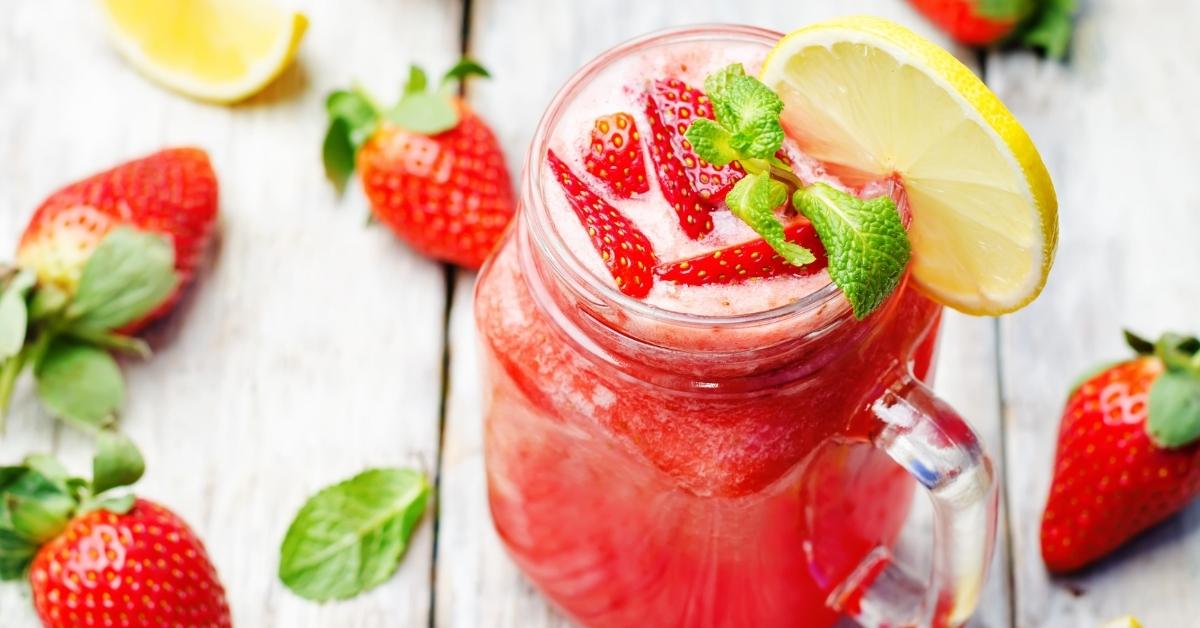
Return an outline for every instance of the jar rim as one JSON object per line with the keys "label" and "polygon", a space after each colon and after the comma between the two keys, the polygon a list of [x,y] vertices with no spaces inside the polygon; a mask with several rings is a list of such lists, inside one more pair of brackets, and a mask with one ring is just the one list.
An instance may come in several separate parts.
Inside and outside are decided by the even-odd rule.
{"label": "jar rim", "polygon": [[738,327],[768,324],[810,313],[839,300],[843,311],[830,322],[835,323],[850,315],[850,307],[833,281],[795,301],[775,308],[750,313],[733,315],[711,315],[673,311],[626,295],[588,270],[578,258],[568,250],[550,215],[541,183],[547,163],[545,159],[553,130],[573,97],[597,74],[611,63],[638,50],[657,45],[698,40],[728,39],[772,45],[785,35],[776,31],[748,25],[714,24],[699,24],[655,31],[626,41],[605,51],[581,67],[557,92],[539,121],[525,157],[521,195],[524,214],[530,226],[531,239],[541,255],[571,284],[623,310],[649,320],[691,327]]}

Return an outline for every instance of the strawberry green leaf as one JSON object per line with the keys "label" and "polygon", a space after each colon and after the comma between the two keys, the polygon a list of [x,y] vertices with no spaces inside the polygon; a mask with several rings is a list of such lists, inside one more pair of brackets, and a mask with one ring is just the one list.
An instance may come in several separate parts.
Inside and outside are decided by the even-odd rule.
{"label": "strawberry green leaf", "polygon": [[22,473],[4,487],[0,500],[0,525],[5,525],[27,540],[39,544],[54,537],[66,525],[78,503],[64,482],[48,477],[34,468],[21,467]]}
{"label": "strawberry green leaf", "polygon": [[29,454],[23,461],[24,467],[36,472],[46,479],[61,487],[65,490],[71,477],[69,472],[61,462],[50,454]]}
{"label": "strawberry green leaf", "polygon": [[18,580],[24,578],[26,570],[39,549],[39,545],[23,537],[11,528],[0,525],[0,580]]}
{"label": "strawberry green leaf", "polygon": [[335,91],[326,98],[326,109],[331,120],[324,139],[322,152],[326,175],[340,187],[344,186],[355,167],[355,159],[359,149],[373,134],[377,128],[379,111],[368,95],[360,89]]}
{"label": "strawberry green leaf", "polygon": [[355,159],[357,151],[350,138],[351,132],[349,124],[346,120],[339,118],[331,121],[324,139],[322,149],[323,165],[327,176],[337,187],[339,191],[344,188],[355,168]]}
{"label": "strawberry green leaf", "polygon": [[387,113],[388,119],[404,129],[426,135],[434,135],[456,127],[460,119],[459,113],[451,101],[445,96],[435,93],[421,92],[405,95],[395,107]]}
{"label": "strawberry green leaf", "polygon": [[85,509],[90,511],[95,510],[104,510],[118,515],[128,513],[133,507],[136,501],[136,496],[130,493],[115,495],[105,495],[89,501]]}
{"label": "strawberry green leaf", "polygon": [[911,247],[894,202],[886,197],[863,200],[821,182],[795,192],[794,205],[811,221],[827,252],[830,276],[849,300],[856,318],[863,319],[884,303],[899,284],[911,255]]}
{"label": "strawberry green leaf", "polygon": [[174,249],[170,242],[158,235],[125,227],[120,227],[108,233],[94,251],[83,268],[74,299],[66,311],[74,327],[87,330],[105,330],[117,328],[143,318],[166,300],[176,288],[179,280],[174,268]]}
{"label": "strawberry green leaf", "polygon": [[1151,438],[1158,444],[1167,448],[1182,447],[1195,441],[1200,435],[1200,379],[1191,373],[1184,371],[1168,370],[1160,375],[1155,381],[1150,390],[1148,404],[1147,430]]}
{"label": "strawberry green leaf", "polygon": [[1037,14],[1025,25],[1017,36],[1018,41],[1028,47],[1042,50],[1050,59],[1062,59],[1068,52],[1074,26],[1073,22],[1076,9],[1076,0],[1047,0],[1041,2]]}
{"label": "strawberry green leaf", "polygon": [[428,79],[424,70],[418,66],[410,64],[409,75],[403,90],[403,94],[407,95],[427,91]]}
{"label": "strawberry green leaf", "polygon": [[45,320],[61,313],[70,302],[70,296],[65,292],[52,284],[44,284],[37,287],[29,304],[28,313],[29,319],[35,321]]}
{"label": "strawberry green leaf", "polygon": [[99,348],[59,339],[53,342],[35,366],[34,373],[37,383],[37,393],[47,408],[58,417],[92,428],[102,427],[111,423],[124,398],[124,386],[120,371],[115,361],[109,353]]}
{"label": "strawberry green leaf", "polygon": [[318,601],[349,598],[381,584],[394,573],[406,549],[414,527],[424,513],[430,488],[425,476],[417,471],[404,469],[373,469],[320,491],[305,503],[290,526],[281,547],[279,577],[286,586],[299,596]]}
{"label": "strawberry green leaf", "polygon": [[23,270],[18,272],[0,294],[0,361],[17,355],[24,344],[28,322],[28,307],[26,303],[26,294],[36,281],[35,275],[31,271]]}
{"label": "strawberry green leaf", "polygon": [[1153,355],[1156,350],[1156,346],[1154,342],[1144,338],[1129,330],[1123,330],[1124,338],[1128,346],[1134,350],[1139,355]]}
{"label": "strawberry green leaf", "polygon": [[484,78],[490,78],[490,74],[487,69],[473,59],[467,58],[463,58],[446,72],[441,80],[443,86],[455,81],[460,82],[472,76],[478,76]]}
{"label": "strawberry green leaf", "polygon": [[975,15],[1000,20],[1019,20],[1026,16],[1032,8],[1035,0],[977,0],[973,3]]}
{"label": "strawberry green leaf", "polygon": [[718,167],[724,166],[740,157],[740,153],[731,146],[733,137],[727,129],[718,123],[706,118],[700,118],[691,124],[685,133],[685,137],[692,146],[695,153],[702,159]]}
{"label": "strawberry green leaf", "polygon": [[775,211],[787,201],[787,191],[786,186],[764,174],[750,174],[738,181],[726,196],[726,203],[732,213],[747,224],[767,242],[777,253],[790,263],[797,266],[801,266],[814,262],[815,258],[811,251],[786,239],[785,229],[776,216]]}
{"label": "strawberry green leaf", "polygon": [[74,499],[64,493],[56,493],[33,497],[22,497],[9,493],[6,498],[13,530],[25,538],[39,545],[57,536],[69,521],[77,505]]}
{"label": "strawberry green leaf", "polygon": [[144,472],[144,460],[136,445],[126,436],[118,432],[110,430],[102,430],[96,436],[96,453],[93,459],[93,475],[92,486],[94,494],[100,494],[113,488],[131,485],[141,478]]}

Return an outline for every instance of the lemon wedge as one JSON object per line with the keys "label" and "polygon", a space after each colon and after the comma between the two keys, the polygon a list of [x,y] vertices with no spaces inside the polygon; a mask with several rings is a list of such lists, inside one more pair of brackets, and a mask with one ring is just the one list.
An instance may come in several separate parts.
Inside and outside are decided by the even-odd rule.
{"label": "lemon wedge", "polygon": [[1057,202],[1051,179],[1031,139],[1007,108],[974,74],[947,51],[896,24],[879,18],[854,16],[803,27],[780,40],[764,62],[759,78],[779,94],[785,103],[782,120],[789,136],[805,151],[852,184],[898,176],[907,192],[913,219],[909,234],[913,249],[912,274],[923,291],[943,304],[974,315],[997,315],[1015,311],[1035,299],[1046,282],[1057,243]]}
{"label": "lemon wedge", "polygon": [[269,0],[100,0],[116,47],[143,74],[160,84],[194,98],[221,103],[229,103],[244,99],[258,92],[282,72],[294,57],[307,26],[307,19],[303,14],[282,9]]}

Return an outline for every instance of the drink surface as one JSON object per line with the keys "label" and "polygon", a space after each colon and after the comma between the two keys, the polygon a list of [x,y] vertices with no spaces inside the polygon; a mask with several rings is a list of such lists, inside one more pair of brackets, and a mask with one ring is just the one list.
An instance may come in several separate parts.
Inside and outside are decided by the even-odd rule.
{"label": "drink surface", "polygon": [[[649,145],[655,139],[646,105],[646,95],[656,82],[674,80],[701,91],[706,76],[733,63],[741,63],[749,74],[756,73],[770,47],[764,43],[740,42],[684,41],[661,43],[617,59],[600,70],[565,105],[550,134],[549,147],[595,193],[629,219],[650,241],[661,265],[683,260],[743,243],[759,241],[760,237],[747,225],[728,211],[723,202],[704,203],[711,210],[712,231],[699,238],[692,238],[683,228],[663,190],[663,182],[656,172]],[[784,274],[729,284],[684,285],[657,277],[644,302],[665,310],[708,316],[731,316],[766,311],[790,304],[826,287],[831,281],[820,262],[804,275]],[[597,178],[587,175],[585,161],[591,153],[591,133],[597,120],[618,112],[632,116],[641,137],[638,147],[647,170],[648,190],[625,199],[605,188]],[[616,286],[551,168],[540,168],[540,192],[557,234],[567,247],[598,280]],[[844,187],[816,162],[787,145],[784,149],[798,175],[805,182],[822,181]],[[791,211],[782,217],[785,223],[802,220]],[[714,169],[736,177],[730,167]]]}

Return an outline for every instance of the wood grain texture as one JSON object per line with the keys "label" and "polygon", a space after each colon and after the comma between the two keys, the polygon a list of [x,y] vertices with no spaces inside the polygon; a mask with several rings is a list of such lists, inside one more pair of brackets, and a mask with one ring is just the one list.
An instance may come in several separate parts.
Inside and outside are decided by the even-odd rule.
{"label": "wood grain texture", "polygon": [[[263,93],[243,105],[230,108],[200,104],[159,89],[135,74],[111,51],[93,5],[70,0],[23,0],[0,3],[0,201],[0,242],[14,242],[26,218],[45,195],[70,180],[170,144],[196,144],[209,149],[221,182],[222,236],[219,249],[178,313],[149,332],[157,355],[125,366],[130,394],[122,425],[144,449],[150,470],[138,490],[178,511],[204,538],[230,595],[236,625],[257,627],[418,626],[429,622],[432,525],[421,525],[397,578],[353,602],[320,606],[292,596],[276,580],[279,544],[290,519],[307,495],[368,465],[414,465],[434,472],[438,444],[445,293],[443,268],[409,251],[383,229],[364,229],[366,205],[357,189],[339,199],[324,180],[319,157],[325,92],[356,79],[388,99],[397,93],[412,58],[443,69],[460,51],[461,3],[444,0],[300,2],[313,21],[297,63]],[[30,449],[60,451],[80,473],[86,470],[87,442],[41,416],[26,388],[18,392],[8,436],[0,443],[0,459],[11,462]],[[17,586],[0,588],[0,623],[7,628],[34,626],[31,605]]]}
{"label": "wood grain texture", "polygon": [[[627,39],[665,27],[704,22],[746,23],[787,31],[805,23],[845,14],[870,13],[892,18],[941,43],[948,42],[898,0],[858,0],[837,3],[709,0],[688,2],[686,12],[673,3],[652,3],[629,0],[598,2],[555,2],[547,0],[472,0],[468,50],[492,70],[496,80],[472,83],[469,100],[496,124],[515,177],[538,120],[552,96],[579,66],[604,50]],[[451,364],[443,454],[436,621],[437,626],[471,627],[481,625],[545,627],[566,625],[517,571],[500,546],[487,512],[483,468],[478,374],[475,362],[476,340],[467,284],[471,277],[463,274],[453,302],[449,335]],[[993,454],[998,454],[1001,438],[996,366],[994,321],[949,314],[944,328],[937,389],[975,424]],[[999,627],[1009,625],[1007,548],[1003,531],[983,604],[972,624],[976,626]]]}
{"label": "wood grain texture", "polygon": [[1002,322],[1002,356],[1009,458],[1008,465],[1014,542],[1016,625],[1024,627],[1093,626],[1119,615],[1134,613],[1148,626],[1195,626],[1200,619],[1200,599],[1194,592],[1200,577],[1200,504],[1175,517],[1094,568],[1072,578],[1048,578],[1040,560],[1038,531],[1052,466],[1059,415],[1069,383],[1091,365],[1129,355],[1119,335],[1123,326],[1151,336],[1166,330],[1197,331],[1200,302],[1200,252],[1195,245],[1200,229],[1200,191],[1192,184],[1200,157],[1200,126],[1196,124],[1195,103],[1200,93],[1200,76],[1194,68],[1200,48],[1193,26],[1200,22],[1200,4],[1178,1],[1158,3],[1152,12],[1139,0],[1095,0],[1084,3],[1070,65],[1040,61],[1028,55],[993,56],[986,65],[989,82],[1032,134],[1049,166],[1059,194],[1062,232],[1057,260],[1044,294],[1030,308]]}

